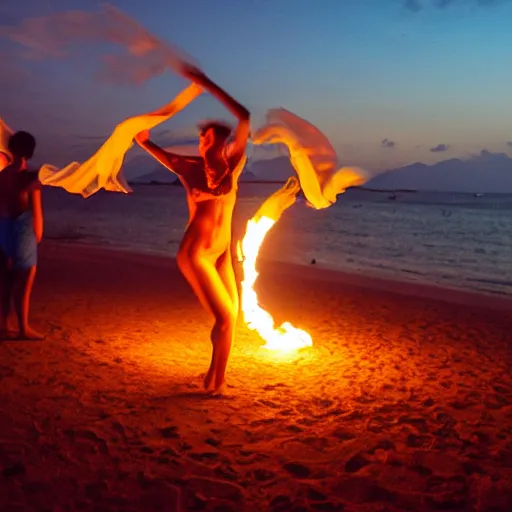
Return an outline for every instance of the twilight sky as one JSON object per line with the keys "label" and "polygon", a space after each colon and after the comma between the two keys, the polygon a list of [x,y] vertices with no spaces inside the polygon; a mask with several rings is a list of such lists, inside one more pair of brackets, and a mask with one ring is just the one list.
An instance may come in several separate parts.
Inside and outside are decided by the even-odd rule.
{"label": "twilight sky", "polygon": [[[512,108],[512,0],[150,0],[110,0],[163,40],[172,42],[196,58],[206,72],[252,111],[257,121],[269,107],[282,106],[311,121],[329,136],[344,164],[356,164],[376,171],[416,161],[430,163],[453,157],[464,157],[484,149],[512,154]],[[39,139],[39,159],[57,164],[90,156],[121,119],[157,107],[169,100],[185,85],[185,81],[170,72],[140,86],[109,85],[95,76],[100,49],[85,45],[80,58],[37,61],[16,60],[20,47],[0,36],[0,115],[12,128],[32,131]],[[29,16],[44,16],[71,9],[94,10],[100,5],[94,0],[1,0],[0,25],[16,25]],[[202,117],[231,117],[209,97],[203,97],[164,127],[186,135]]]}

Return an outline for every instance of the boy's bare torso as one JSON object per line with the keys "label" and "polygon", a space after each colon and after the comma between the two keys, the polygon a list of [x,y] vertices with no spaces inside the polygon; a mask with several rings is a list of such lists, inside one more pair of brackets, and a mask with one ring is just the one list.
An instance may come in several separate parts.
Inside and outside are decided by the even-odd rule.
{"label": "boy's bare torso", "polygon": [[37,175],[24,170],[20,170],[19,164],[14,163],[4,168],[0,173],[0,218],[15,218],[25,212],[30,210],[30,193],[33,187],[37,182]]}

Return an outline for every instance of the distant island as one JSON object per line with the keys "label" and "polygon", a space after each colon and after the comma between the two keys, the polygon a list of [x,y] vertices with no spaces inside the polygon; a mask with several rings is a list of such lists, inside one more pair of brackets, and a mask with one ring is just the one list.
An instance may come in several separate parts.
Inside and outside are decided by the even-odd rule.
{"label": "distant island", "polygon": [[390,191],[409,190],[447,192],[482,193],[512,193],[512,160],[506,153],[492,153],[483,149],[479,154],[464,160],[456,158],[442,161],[432,165],[427,165],[423,163],[415,163],[399,168],[386,171],[374,177],[365,184],[364,188]]}
{"label": "distant island", "polygon": [[[382,172],[372,178],[363,187],[352,187],[377,192],[412,193],[418,191],[485,193],[512,193],[512,160],[506,153],[492,153],[483,149],[479,154],[464,160],[455,158],[428,165],[420,162]],[[295,173],[288,157],[280,157],[252,162],[249,169],[244,170],[240,180],[243,183],[253,183],[270,184],[283,183]],[[136,185],[144,184],[159,185],[170,184],[181,185],[174,175],[167,170],[160,167],[153,171],[129,180],[129,183]],[[132,162],[131,167],[137,162]]]}

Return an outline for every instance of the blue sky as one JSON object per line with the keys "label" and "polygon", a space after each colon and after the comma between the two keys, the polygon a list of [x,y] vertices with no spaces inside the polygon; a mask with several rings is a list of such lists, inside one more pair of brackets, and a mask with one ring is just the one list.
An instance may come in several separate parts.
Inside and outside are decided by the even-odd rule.
{"label": "blue sky", "polygon": [[[282,106],[311,121],[328,135],[344,163],[357,164],[374,171],[416,161],[433,162],[446,158],[467,156],[484,148],[495,152],[511,150],[512,130],[512,29],[512,0],[407,1],[403,0],[168,0],[115,0],[111,1],[158,36],[179,46],[197,59],[206,72],[252,111],[257,121],[269,107]],[[82,159],[93,150],[121,119],[165,104],[186,82],[170,73],[139,86],[112,86],[95,78],[93,58],[12,62],[17,46],[0,38],[0,53],[9,71],[0,80],[0,115],[15,128],[32,130],[40,140],[40,156],[59,164],[70,158]],[[92,0],[3,0],[0,9],[1,25],[17,25],[24,17],[46,15],[70,9],[95,10],[100,4]],[[230,117],[211,98],[203,97],[165,127],[190,130],[201,117]]]}

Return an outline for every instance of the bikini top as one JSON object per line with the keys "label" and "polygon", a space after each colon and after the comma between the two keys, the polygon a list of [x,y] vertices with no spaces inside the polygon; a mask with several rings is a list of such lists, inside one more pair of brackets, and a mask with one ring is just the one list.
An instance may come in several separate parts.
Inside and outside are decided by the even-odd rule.
{"label": "bikini top", "polygon": [[[238,178],[238,177],[246,162],[246,157],[245,154],[233,170],[229,170],[227,159],[225,159],[226,169],[227,169],[224,175],[213,187],[208,185],[208,177],[206,176],[204,188],[195,187],[190,189],[190,194],[196,202],[201,202],[220,198],[232,191],[234,186],[237,187],[234,177]],[[205,168],[205,174],[207,172]]]}

